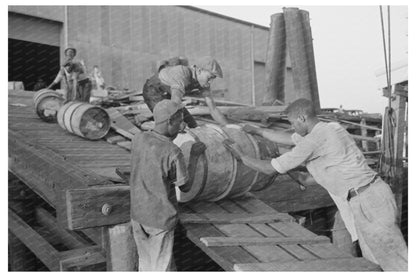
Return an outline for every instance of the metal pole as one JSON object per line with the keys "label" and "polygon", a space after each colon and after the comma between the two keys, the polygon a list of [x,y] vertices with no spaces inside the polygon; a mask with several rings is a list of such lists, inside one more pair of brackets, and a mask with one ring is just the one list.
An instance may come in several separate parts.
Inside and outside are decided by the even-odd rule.
{"label": "metal pole", "polygon": [[255,84],[255,69],[254,50],[254,27],[255,26],[251,25],[251,79],[252,87],[252,105],[254,106],[256,105],[256,101]]}

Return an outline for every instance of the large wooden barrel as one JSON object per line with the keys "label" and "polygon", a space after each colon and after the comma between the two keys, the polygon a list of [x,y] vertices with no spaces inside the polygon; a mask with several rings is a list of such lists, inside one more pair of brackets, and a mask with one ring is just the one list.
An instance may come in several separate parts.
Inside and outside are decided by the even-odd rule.
{"label": "large wooden barrel", "polygon": [[108,132],[110,128],[110,118],[107,112],[103,109],[97,106],[94,106],[84,102],[72,101],[74,102],[69,102],[62,106],[58,113],[57,117],[58,123],[62,128],[72,133],[91,140],[96,140],[101,138],[105,136]]}
{"label": "large wooden barrel", "polygon": [[47,122],[57,122],[57,114],[60,108],[62,107],[64,100],[63,96],[53,90],[49,89],[42,89],[35,93],[34,98],[33,97],[34,102],[35,110],[38,116],[43,120]]}
{"label": "large wooden barrel", "polygon": [[238,197],[251,190],[254,186],[263,187],[274,181],[274,176],[267,175],[254,171],[235,159],[229,151],[223,146],[222,142],[228,138],[234,140],[242,152],[252,157],[259,158],[274,157],[278,152],[277,145],[269,142],[267,146],[262,142],[241,130],[240,126],[231,124],[221,128],[217,125],[207,124],[198,128],[190,129],[184,134],[179,134],[173,142],[179,146],[184,154],[186,162],[188,163],[192,144],[198,141],[203,142],[207,148],[205,152],[198,161],[196,167],[195,176],[190,191],[184,193],[177,188],[177,198],[179,202],[187,202],[193,200],[202,200],[217,201],[226,197]]}

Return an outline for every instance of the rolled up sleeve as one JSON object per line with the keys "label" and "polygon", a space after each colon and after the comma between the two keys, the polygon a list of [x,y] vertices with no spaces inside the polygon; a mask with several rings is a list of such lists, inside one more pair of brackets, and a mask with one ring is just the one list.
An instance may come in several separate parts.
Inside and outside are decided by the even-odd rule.
{"label": "rolled up sleeve", "polygon": [[295,147],[290,151],[278,157],[271,160],[271,165],[280,173],[285,173],[288,171],[301,165],[311,157],[313,153],[317,146],[316,143],[308,139],[303,139],[298,141]]}

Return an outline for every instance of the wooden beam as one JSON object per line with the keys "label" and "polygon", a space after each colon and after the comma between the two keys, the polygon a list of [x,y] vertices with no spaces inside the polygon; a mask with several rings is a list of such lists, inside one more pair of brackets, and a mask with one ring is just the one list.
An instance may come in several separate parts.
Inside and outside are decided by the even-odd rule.
{"label": "wooden beam", "polygon": [[39,223],[47,228],[50,232],[50,233],[59,238],[59,239],[64,245],[70,249],[79,248],[83,248],[89,245],[89,243],[79,235],[72,231],[67,230],[58,225],[55,217],[54,217],[48,212],[44,209],[39,207],[36,210],[36,218]]}
{"label": "wooden beam", "polygon": [[130,220],[130,186],[102,186],[100,187],[92,187],[85,189],[79,189],[67,190],[65,194],[65,202],[68,221],[67,222],[67,227],[72,230],[108,225],[112,225],[126,222]]}
{"label": "wooden beam", "polygon": [[323,236],[317,236],[312,238],[294,237],[201,237],[200,239],[207,247],[220,246],[231,246],[254,245],[280,245],[303,244],[309,244],[330,243],[330,238]]}
{"label": "wooden beam", "polygon": [[123,115],[115,108],[108,108],[110,109],[106,109],[106,110],[110,117],[111,123],[111,128],[112,128],[118,133],[130,139],[132,139],[136,133],[140,133],[141,131],[140,129],[133,124]]}
{"label": "wooden beam", "polygon": [[37,143],[15,131],[9,129],[9,159],[10,157],[9,169],[28,186],[43,198],[57,210],[57,215],[59,224],[65,224],[67,220],[65,217],[64,202],[62,198],[62,191],[71,188],[75,188],[86,187],[96,185],[113,184],[108,179],[97,174],[85,168],[77,166],[72,163],[67,161],[63,156],[58,154],[50,149]]}
{"label": "wooden beam", "polygon": [[23,243],[52,271],[59,271],[59,252],[53,247],[41,236],[36,232],[26,223],[18,216],[14,212],[9,209],[8,215],[9,223],[9,230]]}
{"label": "wooden beam", "polygon": [[100,246],[92,246],[60,252],[59,255],[59,267],[60,271],[79,270],[83,267],[107,262],[105,256]]}
{"label": "wooden beam", "polygon": [[240,214],[232,213],[234,214],[220,213],[194,213],[196,214],[184,213],[180,214],[180,220],[182,224],[194,223],[205,224],[221,224],[254,223],[268,223],[280,221],[294,221],[294,219],[289,215],[285,213],[279,213],[277,212],[272,214],[258,214],[256,215],[244,213]]}
{"label": "wooden beam", "polygon": [[276,262],[264,263],[242,264],[235,264],[233,268],[237,271],[381,271],[379,266],[363,258],[342,258],[340,259],[314,260],[308,261],[303,261],[287,263],[280,263]]}

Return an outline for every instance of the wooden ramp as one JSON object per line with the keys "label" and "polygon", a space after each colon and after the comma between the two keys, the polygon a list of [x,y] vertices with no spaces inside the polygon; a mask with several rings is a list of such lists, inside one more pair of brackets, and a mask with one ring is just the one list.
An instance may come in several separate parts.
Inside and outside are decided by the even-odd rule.
{"label": "wooden ramp", "polygon": [[[32,97],[33,92],[17,91],[9,91],[9,169],[30,188],[56,209],[57,218],[42,212],[37,212],[38,221],[54,233],[61,233],[69,245],[77,248],[62,252],[57,251],[30,226],[23,221],[11,206],[9,213],[9,230],[41,259],[50,270],[65,270],[71,267],[80,268],[105,261],[108,268],[114,268],[109,264],[110,249],[103,249],[109,245],[105,240],[106,228],[99,227],[123,223],[129,219],[129,190],[122,179],[116,174],[116,168],[130,166],[130,152],[120,146],[111,144],[103,140],[91,141],[78,137],[63,130],[56,124],[42,122],[34,112]],[[198,202],[181,205],[181,221],[187,232],[187,237],[224,269],[230,271],[378,271],[379,267],[362,258],[355,258],[341,251],[331,244],[328,238],[317,236],[293,221],[292,217],[285,213],[279,213],[249,193],[245,198],[223,200],[218,202]],[[95,243],[89,244],[67,229],[77,229],[70,224],[73,214],[70,208],[73,203],[75,208],[82,212],[82,221],[78,228]],[[112,200],[112,214],[108,208],[107,214],[100,208]],[[37,238],[38,244],[27,238],[28,236]],[[104,197],[98,197],[98,193],[103,193]],[[76,199],[70,199],[73,195],[78,195]],[[83,196],[87,201],[82,203]]]}
{"label": "wooden ramp", "polygon": [[[187,231],[187,236],[224,269],[230,271],[380,271],[379,267],[363,258],[357,258],[341,251],[333,245],[327,237],[318,236],[294,222],[288,214],[279,213],[250,194],[246,198],[236,199],[226,199],[215,203],[209,202],[200,202],[183,205],[182,210],[187,215],[191,214],[205,218],[205,222],[190,223],[189,216],[182,218],[182,223]],[[224,218],[235,219],[236,223],[225,223],[220,220]]]}

